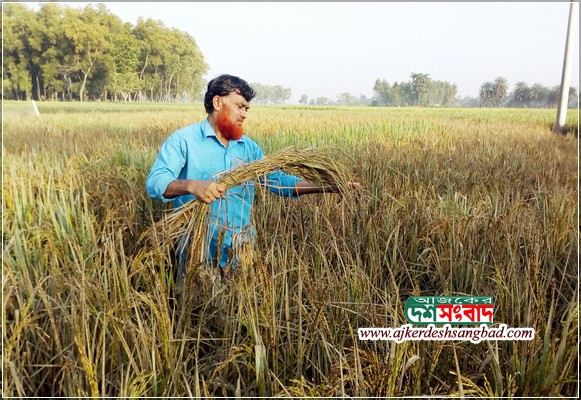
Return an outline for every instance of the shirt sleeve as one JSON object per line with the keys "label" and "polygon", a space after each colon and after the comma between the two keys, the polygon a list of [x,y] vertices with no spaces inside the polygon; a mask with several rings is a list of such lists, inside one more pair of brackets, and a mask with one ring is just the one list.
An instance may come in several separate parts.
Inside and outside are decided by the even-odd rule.
{"label": "shirt sleeve", "polygon": [[[280,196],[293,198],[297,198],[300,196],[294,192],[298,182],[302,180],[300,177],[289,175],[280,170],[276,170],[267,175],[263,178],[259,179],[259,183],[264,186],[270,191]],[[264,154],[258,144],[255,152],[257,160],[264,158]]]}
{"label": "shirt sleeve", "polygon": [[286,174],[282,171],[276,170],[278,171],[274,171],[261,180],[261,184],[262,184],[270,191],[280,196],[288,197],[293,198],[297,198],[300,196],[295,193],[295,189],[298,182],[303,179],[296,176]]}
{"label": "shirt sleeve", "polygon": [[184,147],[186,143],[182,143],[181,136],[174,133],[164,142],[155,160],[151,170],[146,180],[146,187],[148,195],[153,198],[157,198],[165,202],[172,200],[164,197],[163,194],[166,190],[168,185],[173,181],[177,179],[186,162]]}

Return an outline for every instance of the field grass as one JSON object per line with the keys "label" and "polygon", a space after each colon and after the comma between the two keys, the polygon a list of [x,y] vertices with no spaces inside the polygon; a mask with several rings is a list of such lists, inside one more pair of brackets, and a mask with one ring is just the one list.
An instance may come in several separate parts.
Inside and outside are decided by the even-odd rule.
{"label": "field grass", "polygon": [[[31,117],[28,104],[5,101],[3,117],[3,396],[12,396],[346,396],[578,396],[578,140],[572,135],[562,136],[551,133],[555,110],[378,108],[328,108],[252,106],[245,130],[268,153],[290,146],[327,148],[347,155],[343,161],[365,189],[343,196],[333,194],[304,196],[295,201],[258,191],[253,218],[258,238],[235,278],[220,286],[213,282],[211,271],[199,268],[189,274],[186,287],[174,282],[168,247],[147,254],[138,238],[169,211],[168,206],[146,196],[144,182],[161,143],[173,130],[206,117],[201,106],[37,103],[42,117]],[[480,343],[436,341],[368,342],[356,338],[359,327],[395,327],[405,324],[404,303],[410,295],[495,296],[495,324],[536,329],[534,341],[485,341]],[[568,126],[579,126],[576,109],[569,114]]]}

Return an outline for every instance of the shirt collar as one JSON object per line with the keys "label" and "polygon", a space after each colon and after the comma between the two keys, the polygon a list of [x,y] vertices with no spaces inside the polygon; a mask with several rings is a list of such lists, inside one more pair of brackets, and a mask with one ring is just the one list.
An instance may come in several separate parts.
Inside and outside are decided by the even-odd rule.
{"label": "shirt collar", "polygon": [[[219,140],[208,119],[207,117],[203,122],[202,127],[202,133],[204,140],[208,137],[212,136]],[[244,134],[240,139],[236,140],[230,140],[230,142],[237,142],[241,144],[244,144]]]}

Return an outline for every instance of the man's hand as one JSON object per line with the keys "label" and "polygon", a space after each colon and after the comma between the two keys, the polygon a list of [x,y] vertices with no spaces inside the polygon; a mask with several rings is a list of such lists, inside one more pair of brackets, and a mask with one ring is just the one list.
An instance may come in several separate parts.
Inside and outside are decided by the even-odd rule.
{"label": "man's hand", "polygon": [[226,190],[224,186],[213,181],[203,180],[190,180],[190,192],[203,202],[207,204],[211,203],[217,199],[225,196]]}
{"label": "man's hand", "polygon": [[352,190],[356,190],[362,188],[362,185],[360,183],[356,182],[348,182],[347,184],[347,188]]}
{"label": "man's hand", "polygon": [[172,198],[182,195],[192,194],[205,203],[209,204],[219,198],[225,196],[226,188],[222,185],[210,180],[196,180],[178,179],[171,182],[167,187],[163,197]]}
{"label": "man's hand", "polygon": [[[347,183],[345,188],[349,190],[357,190],[363,187],[362,186],[360,183],[356,182],[350,182],[352,181],[348,182]],[[330,192],[335,193],[340,193],[341,191],[341,189],[336,185],[335,185],[331,187]]]}

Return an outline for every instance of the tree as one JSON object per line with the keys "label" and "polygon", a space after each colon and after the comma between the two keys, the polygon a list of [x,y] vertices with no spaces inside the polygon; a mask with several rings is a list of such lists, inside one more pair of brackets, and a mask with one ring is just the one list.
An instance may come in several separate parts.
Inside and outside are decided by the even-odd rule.
{"label": "tree", "polygon": [[404,104],[402,105],[409,106],[410,106],[414,104],[416,100],[416,94],[410,82],[401,82],[399,86],[402,91],[404,95]]}
{"label": "tree", "polygon": [[495,86],[493,82],[488,81],[482,84],[479,93],[480,103],[482,107],[493,107],[497,106],[497,98],[495,94]]}
{"label": "tree", "polygon": [[[208,68],[194,38],[184,32],[167,29],[162,22],[151,19],[144,20],[140,17],[132,32],[140,44],[140,54],[139,77],[141,81],[141,87],[148,92],[150,100],[167,101],[185,97],[197,98],[202,88],[202,76],[206,73]],[[136,95],[141,98],[141,91]]]}
{"label": "tree", "polygon": [[40,8],[38,12],[38,19],[43,28],[42,41],[41,48],[42,54],[39,60],[41,74],[40,75],[39,90],[42,93],[38,95],[38,99],[58,99],[59,95],[64,99],[65,87],[65,81],[63,65],[64,63],[63,58],[68,47],[64,38],[63,24],[64,6],[53,3],[45,3]]}
{"label": "tree", "polygon": [[171,45],[169,51],[165,58],[166,97],[170,100],[175,100],[180,97],[195,97],[202,88],[200,84],[202,75],[206,73],[208,66],[204,61],[202,55],[197,46],[195,39],[187,33],[175,29],[170,30]]}
{"label": "tree", "polygon": [[64,30],[64,34],[70,47],[70,52],[66,55],[65,60],[70,73],[77,73],[80,77],[80,84],[78,92],[80,101],[83,102],[85,98],[85,88],[88,80],[91,76],[97,61],[104,56],[104,54],[110,50],[111,44],[111,33],[101,17],[107,11],[101,3],[96,10],[90,4],[81,10],[75,8],[69,7],[65,10],[63,22]]}
{"label": "tree", "polygon": [[541,107],[546,104],[549,92],[549,89],[539,83],[535,83],[529,90],[529,97],[532,107]]}
{"label": "tree", "polygon": [[527,84],[526,83],[521,81],[516,84],[512,95],[513,101],[520,105],[522,107],[524,107],[529,102],[530,98],[530,90]]}
{"label": "tree", "polygon": [[112,54],[114,65],[110,87],[111,91],[115,94],[120,93],[125,102],[131,99],[131,94],[139,91],[141,87],[141,82],[139,78],[139,73],[138,69],[140,64],[139,55],[140,57],[140,44],[136,38],[129,34],[125,34],[114,39]]}
{"label": "tree", "polygon": [[289,88],[284,88],[280,85],[276,85],[274,88],[274,102],[279,103],[283,103],[289,100],[292,94],[292,90]]}
{"label": "tree", "polygon": [[457,99],[457,105],[461,107],[471,108],[475,108],[480,106],[481,104],[479,99],[477,98],[472,97],[468,96],[464,96]]}
{"label": "tree", "polygon": [[328,105],[329,103],[329,99],[325,97],[318,97],[316,100],[316,105]]}
{"label": "tree", "polygon": [[[37,13],[20,4],[3,4],[3,57],[4,97],[19,99],[33,98],[38,99],[77,98],[82,101],[89,99],[108,99],[109,93],[113,93],[113,99],[120,95],[126,100],[140,98],[143,90],[149,90],[150,99],[172,101],[198,98],[203,86],[202,76],[208,69],[194,39],[188,34],[175,29],[167,29],[161,22],[140,20],[135,28],[108,11],[104,4],[90,5],[82,9],[46,2]],[[278,93],[279,97],[291,96],[283,90]]]}
{"label": "tree", "polygon": [[397,81],[393,84],[391,92],[391,97],[394,105],[399,107],[400,105],[401,107],[403,100],[404,102],[405,94],[403,90],[403,87],[399,85]]}
{"label": "tree", "polygon": [[140,72],[139,77],[142,82],[143,89],[149,91],[149,99],[153,101],[159,93],[161,86],[161,77],[159,70],[163,64],[164,42],[166,38],[164,33],[165,27],[161,21],[156,21],[150,18],[145,21],[140,17],[133,31],[133,33],[141,45],[140,68]]}
{"label": "tree", "polygon": [[441,104],[448,107],[453,106],[455,102],[457,93],[457,87],[455,83],[444,82],[444,98]]}
{"label": "tree", "polygon": [[508,84],[506,79],[502,77],[497,77],[494,82],[494,90],[493,88],[494,95],[496,102],[496,106],[500,105],[503,99],[506,95],[508,90]]}
{"label": "tree", "polygon": [[305,94],[303,94],[299,100],[299,103],[305,105],[308,103],[308,96]]}
{"label": "tree", "polygon": [[258,104],[279,104],[283,103],[288,100],[291,96],[292,92],[290,88],[284,88],[279,85],[272,86],[254,82],[249,85],[256,91],[256,96],[254,102]]}
{"label": "tree", "polygon": [[361,94],[359,98],[359,104],[362,105],[367,106],[371,104],[371,102],[367,97],[366,95],[362,94]]}
{"label": "tree", "polygon": [[[560,87],[559,85],[547,90],[546,98],[545,101],[545,106],[550,107],[556,108],[560,99]],[[568,107],[573,108],[577,108],[579,107],[578,103],[578,99],[577,90],[575,87],[569,87],[569,96]]]}
{"label": "tree", "polygon": [[3,17],[4,22],[3,31],[4,44],[3,49],[3,66],[5,82],[4,91],[12,97],[18,99],[29,99],[33,93],[33,82],[37,82],[38,75],[40,71],[36,62],[41,53],[40,27],[35,13],[22,4],[3,4]]}
{"label": "tree", "polygon": [[436,81],[432,80],[428,88],[424,97],[427,101],[427,106],[450,106],[454,103],[457,92],[457,88],[455,84],[445,81]]}
{"label": "tree", "polygon": [[[404,82],[398,83],[396,80],[390,90],[389,93],[390,104],[397,107],[404,106],[408,106],[413,104],[416,100],[416,95],[410,83]],[[377,105],[377,100],[374,96],[373,102]]]}
{"label": "tree", "polygon": [[379,106],[386,106],[390,104],[390,92],[391,88],[388,82],[384,79],[380,79],[378,78],[375,82],[373,89],[374,96],[373,97],[373,104]]}
{"label": "tree", "polygon": [[358,104],[359,100],[358,98],[354,96],[347,92],[346,92],[339,94],[336,101],[337,105],[344,106],[353,106]]}
{"label": "tree", "polygon": [[579,108],[579,102],[577,88],[573,87],[569,87],[569,95],[568,104],[570,108]]}
{"label": "tree", "polygon": [[547,96],[546,103],[547,101],[547,106],[550,107],[557,108],[559,100],[560,94],[560,86],[554,86],[553,88],[549,89]]}
{"label": "tree", "polygon": [[412,73],[411,76],[412,79],[411,84],[412,87],[417,96],[416,105],[420,105],[421,95],[426,92],[430,84],[431,80],[429,74],[419,73]]}

